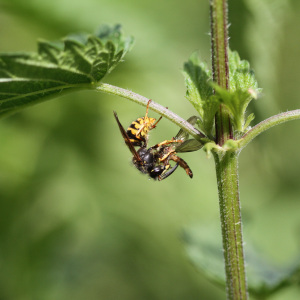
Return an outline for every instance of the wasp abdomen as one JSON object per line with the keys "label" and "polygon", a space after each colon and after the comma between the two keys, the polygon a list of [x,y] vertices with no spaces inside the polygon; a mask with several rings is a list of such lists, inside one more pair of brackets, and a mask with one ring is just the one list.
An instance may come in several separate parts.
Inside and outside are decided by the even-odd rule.
{"label": "wasp abdomen", "polygon": [[148,132],[152,129],[153,125],[156,120],[155,118],[151,118],[146,117],[142,118],[139,118],[133,122],[131,124],[128,128],[127,130],[127,134],[130,139],[130,142],[135,146],[140,146],[140,147],[146,144],[147,140],[146,139],[148,135]]}

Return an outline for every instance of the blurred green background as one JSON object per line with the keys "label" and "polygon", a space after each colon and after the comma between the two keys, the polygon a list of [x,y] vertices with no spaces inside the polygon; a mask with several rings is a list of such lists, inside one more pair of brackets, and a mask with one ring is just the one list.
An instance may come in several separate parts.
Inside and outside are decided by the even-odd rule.
{"label": "blurred green background", "polygon": [[[225,292],[211,283],[189,263],[180,235],[183,227],[219,222],[218,200],[213,160],[206,158],[202,151],[183,155],[195,173],[192,181],[181,168],[165,181],[153,182],[139,174],[130,164],[130,154],[124,144],[111,111],[116,110],[124,126],[145,113],[145,108],[120,98],[94,92],[78,92],[33,107],[0,121],[0,300],[73,299],[134,300],[225,299]],[[134,91],[154,100],[186,118],[196,113],[185,99],[185,89],[182,73],[183,64],[193,51],[199,50],[203,61],[210,62],[209,13],[208,1],[73,0],[0,0],[0,52],[35,51],[37,38],[55,40],[71,32],[92,31],[102,23],[121,23],[126,34],[136,37],[135,47],[105,81]],[[278,263],[287,264],[300,252],[300,187],[299,183],[300,167],[299,143],[300,121],[294,121],[268,131],[260,136],[244,150],[240,157],[240,184],[246,243],[249,239],[265,254]],[[239,51],[242,58],[249,60],[264,91],[260,99],[251,104],[250,110],[256,114],[255,123],[278,112],[299,108],[300,52],[299,32],[300,20],[300,2],[283,0],[229,1],[230,41],[231,48]],[[173,136],[179,128],[163,119],[156,130],[151,133],[151,145]],[[299,284],[280,292],[269,299],[300,299]]]}

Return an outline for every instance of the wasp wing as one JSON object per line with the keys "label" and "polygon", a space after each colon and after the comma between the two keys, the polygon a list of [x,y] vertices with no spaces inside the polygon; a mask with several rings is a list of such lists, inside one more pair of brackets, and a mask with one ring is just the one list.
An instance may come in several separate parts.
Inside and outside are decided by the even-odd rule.
{"label": "wasp wing", "polygon": [[133,155],[136,161],[140,162],[142,161],[140,157],[134,147],[130,141],[130,139],[127,134],[127,133],[123,127],[119,120],[116,112],[115,111],[113,112],[118,125],[121,133],[126,144]]}
{"label": "wasp wing", "polygon": [[187,140],[175,147],[175,151],[178,152],[191,152],[196,151],[202,148],[203,146],[204,145],[200,142],[194,139],[191,139]]}
{"label": "wasp wing", "polygon": [[[176,136],[173,138],[176,140],[180,140],[184,141],[182,143],[178,143],[175,147],[175,151],[178,152],[189,152],[196,151],[202,148],[203,146],[204,145],[200,142],[194,139],[188,139],[189,135],[190,134],[183,129],[180,129]],[[199,117],[195,116],[191,116],[187,121],[188,122],[192,125],[194,125],[196,124]]]}
{"label": "wasp wing", "polygon": [[[189,135],[190,134],[183,129],[180,129],[178,133],[177,134],[174,139],[178,139],[185,140],[188,138]],[[187,119],[187,122],[191,124],[191,125],[195,125],[196,124],[198,119],[200,119],[199,117],[195,116],[191,116],[191,117]]]}
{"label": "wasp wing", "polygon": [[190,134],[183,129],[180,129],[179,131],[174,138],[174,139],[179,140],[179,139],[184,141],[185,140],[188,138],[189,135]]}

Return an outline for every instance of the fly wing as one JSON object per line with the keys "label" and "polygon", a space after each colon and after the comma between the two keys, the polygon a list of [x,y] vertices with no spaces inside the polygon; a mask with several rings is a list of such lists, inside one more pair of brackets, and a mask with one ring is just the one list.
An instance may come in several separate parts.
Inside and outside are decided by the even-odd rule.
{"label": "fly wing", "polygon": [[140,162],[142,161],[140,157],[134,147],[130,141],[129,137],[128,137],[127,133],[123,127],[119,120],[116,112],[114,110],[114,115],[118,125],[121,133],[126,144],[133,155],[136,161]]}

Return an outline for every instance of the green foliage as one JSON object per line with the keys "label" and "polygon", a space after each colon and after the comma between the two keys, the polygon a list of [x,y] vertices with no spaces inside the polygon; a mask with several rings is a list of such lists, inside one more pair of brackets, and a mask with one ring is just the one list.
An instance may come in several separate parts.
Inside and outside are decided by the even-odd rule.
{"label": "green foliage", "polygon": [[[185,230],[183,237],[186,247],[187,252],[191,260],[195,265],[207,278],[219,285],[225,286],[225,282],[224,261],[221,242],[221,236],[220,229],[216,227],[216,224],[212,225],[206,225],[191,227]],[[251,294],[259,299],[265,299],[278,290],[293,284],[295,277],[300,268],[300,257],[291,259],[291,262],[289,266],[278,266],[278,264],[265,257],[252,246],[251,241],[247,241],[247,247],[245,247],[245,254],[247,266],[248,282],[249,289]]]}
{"label": "green foliage", "polygon": [[237,132],[245,132],[250,123],[254,118],[254,114],[251,114],[247,117],[245,116],[247,107],[251,100],[256,99],[261,89],[258,89],[258,85],[253,72],[250,68],[249,62],[244,60],[240,60],[238,53],[234,51],[229,51],[229,83],[230,89],[229,91],[218,86],[214,84],[216,95],[221,103],[224,103],[229,110],[231,118],[233,122],[234,127]]}
{"label": "green foliage", "polygon": [[207,65],[201,62],[200,61],[196,53],[195,53],[190,57],[189,61],[184,64],[184,69],[183,73],[185,78],[185,82],[187,90],[186,95],[187,98],[197,111],[200,117],[199,122],[199,127],[207,136],[211,136],[213,127],[214,117],[217,110],[219,104],[218,99],[213,97],[213,89],[210,83],[211,81],[211,72],[208,70]]}
{"label": "green foliage", "polygon": [[[203,299],[208,300],[225,299],[225,295],[201,276],[196,276],[182,255],[181,245],[176,241],[178,227],[195,219],[216,219],[216,195],[214,177],[209,170],[211,162],[202,158],[200,167],[195,154],[187,154],[186,159],[200,180],[201,197],[194,198],[199,194],[199,188],[195,181],[188,182],[182,187],[182,175],[178,172],[162,185],[142,180],[138,189],[132,187],[132,183],[137,182],[139,174],[129,168],[126,153],[118,150],[121,145],[118,138],[114,138],[116,126],[111,126],[111,113],[106,113],[108,101],[98,101],[99,93],[70,93],[70,101],[54,101],[45,105],[14,116],[1,122],[1,267],[1,294],[3,299],[102,299],[110,300],[119,298],[123,300],[150,299]],[[144,42],[136,49],[137,54],[131,58],[133,72],[120,68],[117,79],[120,86],[132,87],[156,99],[165,93],[166,85],[173,86],[168,91],[169,98],[174,99],[181,91],[180,86],[172,84],[175,58],[185,62],[184,53],[201,45],[204,56],[209,57],[208,38],[199,32],[208,32],[208,1],[177,1],[170,14],[170,3],[158,1],[149,3],[138,1],[70,1],[2,0],[2,39],[1,48],[28,47],[37,36],[61,36],[75,28],[94,28],[101,19],[111,23],[121,19],[124,26],[134,28],[134,35],[163,41],[155,55],[156,65],[163,65],[163,69],[151,68],[154,45]],[[287,14],[280,3],[293,3],[287,0],[248,0],[230,2],[230,44],[248,56],[266,92],[263,99],[255,109],[261,111],[260,117],[271,115],[279,110],[285,111],[290,107],[297,107],[298,94],[296,81],[299,61],[299,45],[294,38],[300,25],[299,8]],[[254,220],[251,230],[254,236],[262,236],[261,241],[279,257],[285,257],[294,245],[287,223],[299,221],[299,160],[297,140],[290,137],[297,136],[299,129],[296,122],[285,136],[280,129],[271,131],[259,146],[241,157],[243,207],[246,217]],[[299,299],[299,287],[282,291],[274,299]],[[146,80],[139,80],[146,62],[147,77],[162,83],[168,74],[169,81],[155,87]],[[256,217],[262,214],[262,206],[273,209],[276,202],[279,213],[274,217],[267,209],[260,225]],[[258,151],[264,159],[253,165]],[[126,105],[123,109],[129,116],[133,108]],[[157,131],[164,137],[168,135],[161,126]],[[113,152],[115,159],[104,159]],[[123,179],[116,183],[116,172]],[[190,25],[187,33],[187,27],[181,24],[186,21]],[[140,63],[142,55],[150,58]],[[154,188],[159,197],[152,198]],[[174,48],[182,51],[170,51],[170,45]],[[174,58],[166,60],[166,53]],[[92,101],[81,101],[91,96]],[[97,111],[94,104],[101,108],[101,112]],[[251,3],[256,9],[249,9]]]}
{"label": "green foliage", "polygon": [[1,69],[0,74],[0,115],[11,113],[24,107],[44,100],[50,97],[58,96],[63,92],[69,92],[78,88],[91,88],[96,83],[103,79],[105,75],[112,71],[130,49],[134,40],[130,37],[126,39],[122,36],[120,25],[113,26],[115,27],[102,26],[96,34],[73,34],[68,36],[61,41],[56,42],[40,41],[38,44],[38,53],[5,53],[0,55],[0,65]]}
{"label": "green foliage", "polygon": [[[186,96],[198,112],[200,116],[200,120],[199,124],[200,128],[208,137],[213,135],[214,116],[221,102],[228,108],[234,127],[237,132],[244,132],[254,118],[254,114],[250,114],[247,118],[245,115],[247,106],[252,99],[256,99],[259,92],[253,71],[251,70],[248,62],[244,60],[240,60],[238,53],[229,51],[229,63],[230,91],[224,89],[212,82],[212,77],[210,72],[205,64],[200,62],[199,58],[194,53],[190,58],[188,62],[184,64],[184,70],[185,82],[187,89]],[[214,88],[215,94],[213,92]]]}

